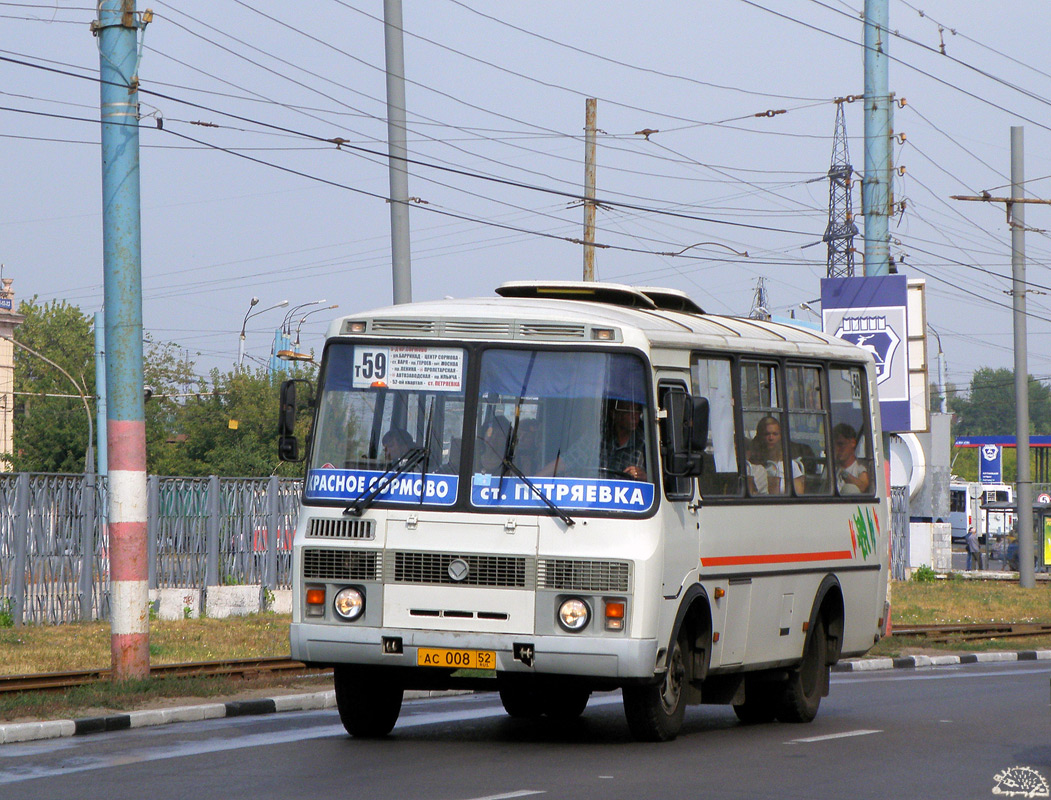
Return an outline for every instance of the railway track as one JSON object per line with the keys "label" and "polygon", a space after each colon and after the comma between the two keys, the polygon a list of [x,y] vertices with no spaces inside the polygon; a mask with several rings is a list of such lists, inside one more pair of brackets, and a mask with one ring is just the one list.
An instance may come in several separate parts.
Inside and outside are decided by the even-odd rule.
{"label": "railway track", "polygon": [[[238,676],[248,678],[264,674],[279,675],[318,674],[316,669],[306,667],[303,663],[285,658],[266,658],[262,659],[237,659],[164,665],[150,665],[150,677]],[[112,672],[108,669],[0,676],[0,694],[28,691],[60,690],[109,680]]]}
{"label": "railway track", "polygon": [[979,623],[977,624],[931,625],[893,625],[891,633],[897,636],[920,636],[931,642],[971,641],[1006,638],[1015,638],[1051,635],[1051,623]]}

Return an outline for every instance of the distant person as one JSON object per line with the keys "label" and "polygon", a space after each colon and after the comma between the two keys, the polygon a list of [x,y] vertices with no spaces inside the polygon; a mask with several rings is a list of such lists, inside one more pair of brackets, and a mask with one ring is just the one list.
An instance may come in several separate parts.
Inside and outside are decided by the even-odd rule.
{"label": "distant person", "polygon": [[393,462],[398,460],[412,449],[414,445],[412,438],[405,429],[398,427],[391,427],[383,437],[382,442],[385,459],[389,462]]}
{"label": "distant person", "polygon": [[476,440],[475,467],[475,473],[493,474],[500,471],[506,453],[507,443],[510,427],[508,420],[502,416],[495,416],[482,429]]}
{"label": "distant person", "polygon": [[983,559],[977,534],[974,526],[970,526],[966,535],[967,560],[966,569],[969,571],[975,568],[980,571],[983,569]]}
{"label": "distant person", "polygon": [[840,494],[861,494],[868,493],[871,481],[869,474],[865,466],[856,456],[858,437],[853,427],[845,423],[839,423],[833,429],[833,447],[837,484]]}

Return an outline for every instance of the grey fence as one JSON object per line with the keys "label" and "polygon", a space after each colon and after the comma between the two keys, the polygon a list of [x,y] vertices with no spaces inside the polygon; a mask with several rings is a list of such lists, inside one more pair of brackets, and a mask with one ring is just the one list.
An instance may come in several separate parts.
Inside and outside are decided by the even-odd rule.
{"label": "grey fence", "polygon": [[[260,584],[270,589],[291,588],[291,541],[296,522],[301,481],[283,479],[148,477],[148,502],[149,587],[202,589],[221,584]],[[106,481],[101,476],[21,474],[0,474],[0,614],[18,622],[43,624],[109,618]]]}
{"label": "grey fence", "polygon": [[896,580],[906,580],[909,561],[909,546],[910,524],[909,501],[909,487],[892,487],[891,492],[891,577]]}

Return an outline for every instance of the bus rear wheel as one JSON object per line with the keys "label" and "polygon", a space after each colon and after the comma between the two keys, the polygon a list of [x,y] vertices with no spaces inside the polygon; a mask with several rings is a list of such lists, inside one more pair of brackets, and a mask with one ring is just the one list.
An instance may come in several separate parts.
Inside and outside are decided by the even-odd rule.
{"label": "bus rear wheel", "polygon": [[349,734],[358,738],[380,738],[390,733],[398,719],[403,697],[403,688],[377,672],[338,664],[334,669],[334,684],[337,707],[342,724]]}
{"label": "bus rear wheel", "polygon": [[589,689],[574,686],[554,687],[543,694],[543,713],[550,719],[564,722],[576,719],[583,713],[589,701],[591,693]]}
{"label": "bus rear wheel", "polygon": [[685,714],[687,681],[685,650],[689,647],[681,637],[674,645],[669,660],[668,668],[660,683],[637,686],[624,686],[623,691],[623,702],[629,729],[634,739],[642,741],[669,741],[675,739],[681,728]]}
{"label": "bus rear wheel", "polygon": [[819,618],[811,632],[800,665],[791,672],[787,684],[783,687],[776,717],[783,722],[792,723],[810,723],[816,716],[821,698],[827,691],[829,681],[828,644],[824,620]]}
{"label": "bus rear wheel", "polygon": [[745,699],[743,703],[733,705],[733,710],[740,721],[745,725],[770,723],[776,718],[779,705],[779,699],[776,685],[758,678],[746,678],[745,687]]}

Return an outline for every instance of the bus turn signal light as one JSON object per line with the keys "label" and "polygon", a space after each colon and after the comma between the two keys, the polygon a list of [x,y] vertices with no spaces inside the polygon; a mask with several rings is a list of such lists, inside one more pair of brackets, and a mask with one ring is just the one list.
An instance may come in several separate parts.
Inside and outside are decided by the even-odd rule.
{"label": "bus turn signal light", "polygon": [[325,588],[320,588],[307,588],[306,593],[306,614],[309,616],[324,616],[326,593]]}
{"label": "bus turn signal light", "polygon": [[605,626],[607,630],[623,630],[625,611],[625,603],[622,601],[607,601],[605,604]]}

